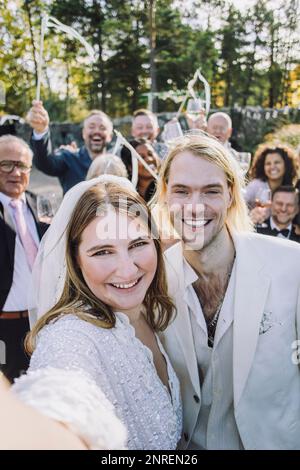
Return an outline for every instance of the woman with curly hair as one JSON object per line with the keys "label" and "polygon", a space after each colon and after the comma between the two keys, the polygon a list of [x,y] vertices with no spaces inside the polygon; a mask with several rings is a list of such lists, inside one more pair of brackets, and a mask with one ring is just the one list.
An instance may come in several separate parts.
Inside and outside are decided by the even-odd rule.
{"label": "woman with curly hair", "polygon": [[251,210],[255,206],[261,192],[268,189],[272,192],[280,186],[285,185],[292,185],[296,183],[297,179],[298,162],[295,153],[290,147],[280,144],[274,146],[269,143],[259,146],[254,156],[252,167],[250,171],[250,177],[252,181],[247,185],[245,196],[246,202]]}

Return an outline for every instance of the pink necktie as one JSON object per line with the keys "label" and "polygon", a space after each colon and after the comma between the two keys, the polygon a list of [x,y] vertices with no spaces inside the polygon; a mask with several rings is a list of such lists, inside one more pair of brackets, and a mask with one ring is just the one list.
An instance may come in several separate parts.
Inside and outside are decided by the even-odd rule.
{"label": "pink necktie", "polygon": [[13,208],[15,221],[16,222],[17,230],[19,237],[25,251],[27,260],[31,270],[35,260],[38,248],[27,226],[23,211],[22,204],[23,204],[22,200],[15,199],[10,202],[11,207]]}

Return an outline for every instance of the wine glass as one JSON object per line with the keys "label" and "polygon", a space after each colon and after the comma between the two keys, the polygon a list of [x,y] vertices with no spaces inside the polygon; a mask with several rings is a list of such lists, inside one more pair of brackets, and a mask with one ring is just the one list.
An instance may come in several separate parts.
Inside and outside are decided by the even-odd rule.
{"label": "wine glass", "polygon": [[[272,201],[271,202],[272,193],[270,189],[268,188],[261,188],[257,193],[256,195],[255,202],[256,207],[266,208],[270,208]],[[267,224],[265,223],[261,223],[263,224],[257,224],[257,226],[263,228],[267,228]]]}
{"label": "wine glass", "polygon": [[50,224],[54,216],[58,209],[59,205],[59,198],[57,194],[53,192],[49,193],[41,194],[37,195],[37,213],[39,221],[45,223]]}
{"label": "wine glass", "polygon": [[172,120],[166,123],[163,130],[163,134],[162,134],[164,142],[168,143],[169,144],[175,139],[179,137],[183,136],[183,134],[179,121],[176,119],[172,119]]}
{"label": "wine glass", "polygon": [[205,109],[203,103],[203,101],[199,98],[190,98],[188,101],[186,110],[187,116],[191,121],[196,121],[201,113],[205,113]]}
{"label": "wine glass", "polygon": [[238,160],[239,165],[244,177],[247,173],[250,167],[251,161],[251,153],[249,152],[237,152],[236,156],[237,162]]}

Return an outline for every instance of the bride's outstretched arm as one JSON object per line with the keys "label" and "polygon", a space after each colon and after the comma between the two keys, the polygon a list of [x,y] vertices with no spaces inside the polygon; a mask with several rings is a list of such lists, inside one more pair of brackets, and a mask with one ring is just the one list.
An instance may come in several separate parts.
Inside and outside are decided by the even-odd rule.
{"label": "bride's outstretched arm", "polygon": [[86,447],[80,438],[62,424],[52,419],[45,416],[29,406],[23,403],[10,391],[8,383],[3,376],[0,376],[0,450],[9,449],[50,449],[85,450]]}

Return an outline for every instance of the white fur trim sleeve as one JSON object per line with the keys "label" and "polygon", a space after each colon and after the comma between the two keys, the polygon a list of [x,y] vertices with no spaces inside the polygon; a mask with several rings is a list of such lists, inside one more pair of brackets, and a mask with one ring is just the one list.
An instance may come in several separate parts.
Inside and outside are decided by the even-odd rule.
{"label": "white fur trim sleeve", "polygon": [[112,405],[107,399],[101,390],[91,378],[82,371],[66,370],[50,367],[31,371],[17,379],[12,387],[12,391],[18,396],[21,401],[34,408],[43,414],[66,425],[86,443],[89,449],[124,449],[126,444],[126,431],[124,426],[116,416]]}

